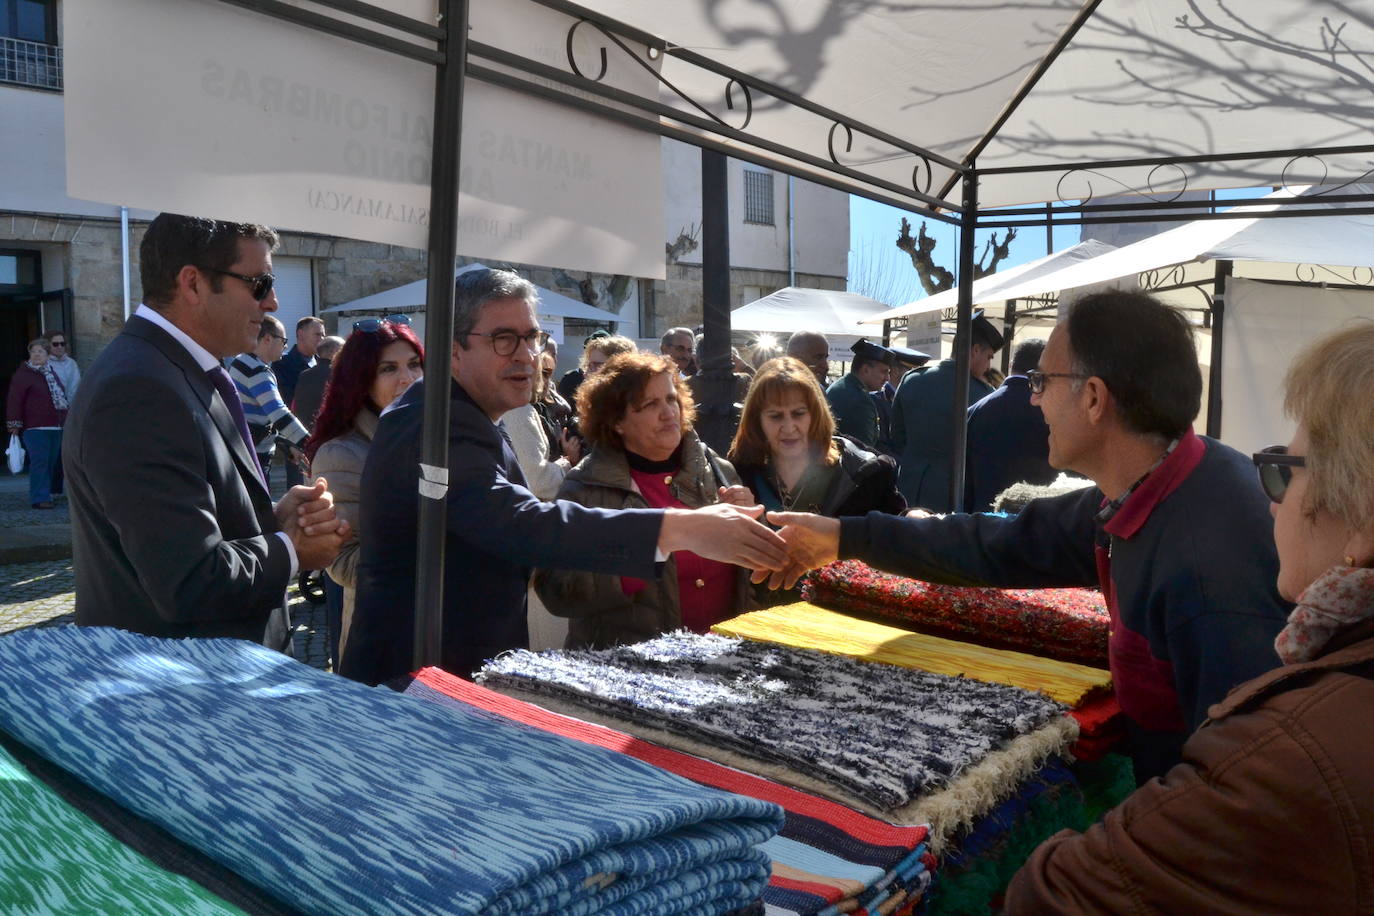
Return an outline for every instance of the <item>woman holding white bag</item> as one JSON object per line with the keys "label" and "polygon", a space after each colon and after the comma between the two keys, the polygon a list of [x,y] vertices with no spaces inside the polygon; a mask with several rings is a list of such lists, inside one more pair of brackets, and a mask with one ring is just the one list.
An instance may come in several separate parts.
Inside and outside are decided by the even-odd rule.
{"label": "woman holding white bag", "polygon": [[28,450],[30,503],[36,509],[54,509],[51,490],[53,470],[60,458],[61,430],[69,407],[65,388],[48,363],[50,352],[48,341],[39,337],[28,344],[29,360],[21,365],[12,379],[7,399],[7,427],[11,435],[22,434],[23,446]]}

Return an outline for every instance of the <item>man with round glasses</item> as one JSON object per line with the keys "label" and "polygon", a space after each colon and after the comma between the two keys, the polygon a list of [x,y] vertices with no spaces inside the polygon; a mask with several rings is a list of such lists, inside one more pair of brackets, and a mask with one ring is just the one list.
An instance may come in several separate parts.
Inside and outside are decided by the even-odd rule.
{"label": "man with round glasses", "polygon": [[68,416],[64,462],[71,508],[77,624],[116,627],[161,637],[227,637],[247,639],[289,653],[291,632],[286,606],[286,587],[298,570],[324,568],[337,554],[348,527],[336,517],[324,480],[292,489],[274,506],[261,474],[237,392],[220,360],[254,348],[267,315],[278,307],[272,291],[271,254],[278,238],[271,228],[163,213],[150,223],[139,250],[144,302],[91,366]]}
{"label": "man with round glasses", "polygon": [[428,387],[444,393],[436,378],[415,383],[379,421],[360,485],[361,555],[357,573],[357,596],[340,672],[372,685],[406,674],[412,669],[415,620],[416,533],[420,498],[444,498],[447,516],[441,667],[465,678],[499,652],[528,645],[526,592],[532,567],[567,568],[653,579],[667,554],[684,548],[704,557],[754,568],[783,569],[787,559],[781,538],[755,520],[762,507],[746,512],[725,504],[697,510],[594,510],[566,501],[541,502],[528,489],[510,443],[497,423],[506,412],[529,403],[539,355],[547,338],[536,323],[536,287],[510,271],[484,269],[465,272],[457,278],[448,395],[451,407],[446,491],[440,474],[429,474],[420,488],[423,405]]}
{"label": "man with round glasses", "polygon": [[1128,724],[1128,749],[1141,783],[1179,762],[1183,741],[1232,687],[1277,666],[1273,640],[1286,621],[1288,607],[1274,587],[1278,568],[1268,504],[1246,456],[1191,431],[1200,406],[1202,380],[1190,327],[1182,314],[1141,293],[1111,291],[1085,297],[1053,332],[1029,383],[1049,429],[1049,463],[1057,469],[1078,471],[1098,485],[1061,496],[1032,500],[1016,517],[959,514],[924,519],[880,515],[838,520],[771,512],[793,554],[794,566],[775,582],[787,585],[803,570],[841,558],[856,558],[892,572],[947,584],[1007,587],[1101,586],[1112,617],[1108,649],[1114,687]]}

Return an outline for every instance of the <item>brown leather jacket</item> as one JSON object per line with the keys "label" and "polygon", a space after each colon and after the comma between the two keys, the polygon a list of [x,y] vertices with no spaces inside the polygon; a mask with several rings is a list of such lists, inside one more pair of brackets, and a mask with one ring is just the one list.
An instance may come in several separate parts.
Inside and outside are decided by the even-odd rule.
{"label": "brown leather jacket", "polygon": [[1310,663],[1282,667],[1239,686],[1209,709],[1209,718],[1183,747],[1184,762],[1142,787],[1083,835],[1065,830],[1042,845],[1013,879],[1006,898],[1005,913],[1374,913],[1374,727],[1374,621],[1367,620],[1336,636],[1323,656]]}

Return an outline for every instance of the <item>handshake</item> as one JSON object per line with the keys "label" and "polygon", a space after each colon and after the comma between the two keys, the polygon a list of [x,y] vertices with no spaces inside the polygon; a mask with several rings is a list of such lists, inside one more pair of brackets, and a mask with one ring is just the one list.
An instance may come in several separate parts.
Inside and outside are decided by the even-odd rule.
{"label": "handshake", "polygon": [[838,560],[840,524],[836,519],[804,513],[768,512],[765,519],[780,530],[774,531],[759,521],[766,515],[762,505],[743,505],[732,500],[742,488],[721,489],[721,503],[695,510],[666,509],[658,547],[664,553],[686,549],[706,558],[736,565],[753,570],[751,580],[756,583],[767,582],[769,589],[791,588],[804,572]]}

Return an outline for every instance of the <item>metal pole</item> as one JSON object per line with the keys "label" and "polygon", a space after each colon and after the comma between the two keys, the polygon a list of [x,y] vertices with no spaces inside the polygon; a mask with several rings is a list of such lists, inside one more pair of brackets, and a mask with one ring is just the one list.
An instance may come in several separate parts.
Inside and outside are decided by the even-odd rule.
{"label": "metal pole", "polygon": [[1214,438],[1220,438],[1223,406],[1222,395],[1222,370],[1223,332],[1225,309],[1225,294],[1227,283],[1233,272],[1233,262],[1229,260],[1217,260],[1215,267],[1214,291],[1212,303],[1211,342],[1207,411],[1206,434]]}
{"label": "metal pole", "polygon": [[702,149],[702,204],[703,334],[700,379],[694,386],[694,393],[701,399],[699,433],[705,442],[722,455],[728,449],[733,432],[734,383],[730,353],[730,262],[729,245],[728,158],[720,152]]}
{"label": "metal pole", "polygon": [[1013,339],[1015,331],[1016,317],[1016,300],[1007,300],[1004,311],[1004,344],[1001,356],[1001,369],[1003,376],[1009,375]]}
{"label": "metal pole", "polygon": [[[131,313],[131,273],[129,223],[128,210],[127,206],[120,206],[121,239],[121,257],[123,302],[124,319],[126,323]],[[66,329],[71,335],[72,329]]]}
{"label": "metal pole", "polygon": [[417,542],[414,668],[437,664],[441,657],[448,462],[449,395],[458,223],[458,184],[469,0],[439,0],[440,23],[444,30],[444,61],[436,66],[425,345],[425,386]]}
{"label": "metal pole", "polygon": [[971,166],[963,178],[962,204],[964,208],[961,222],[958,279],[958,305],[956,333],[954,343],[955,377],[952,411],[951,445],[950,504],[952,511],[962,512],[964,508],[964,494],[967,415],[970,381],[970,355],[973,284],[978,183],[976,168]]}

